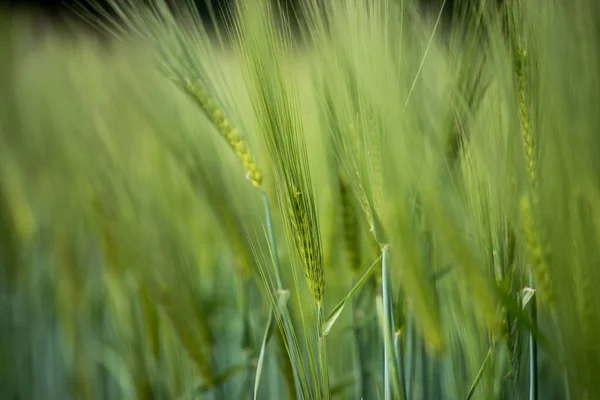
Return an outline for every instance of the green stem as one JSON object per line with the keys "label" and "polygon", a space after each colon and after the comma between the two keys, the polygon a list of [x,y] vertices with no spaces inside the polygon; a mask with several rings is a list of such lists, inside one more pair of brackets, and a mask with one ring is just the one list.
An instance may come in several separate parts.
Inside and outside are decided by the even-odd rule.
{"label": "green stem", "polygon": [[402,338],[401,331],[397,330],[394,335],[394,343],[395,353],[396,369],[400,388],[402,397],[406,399],[406,386],[404,380],[404,376],[402,344]]}
{"label": "green stem", "polygon": [[[295,352],[291,345],[292,331],[292,321],[291,323],[289,312],[287,312],[287,304],[283,305],[284,311],[279,310],[275,310],[276,314],[282,319],[284,331],[284,337],[286,342],[291,363],[293,367],[295,388],[297,398],[302,400],[300,377],[299,379]],[[262,196],[264,205],[268,239],[270,243],[273,258],[276,284],[276,291],[284,291],[280,267],[276,250],[277,249],[268,197],[265,191],[261,189],[260,191]]]}
{"label": "green stem", "polygon": [[[534,333],[530,331],[529,338],[529,365],[530,369],[529,390],[529,400],[537,400],[538,396],[538,351],[536,339]],[[530,307],[531,319],[534,326],[537,326],[537,313],[536,296],[534,295],[530,302]],[[530,270],[530,285],[533,289],[533,280],[532,273]]]}
{"label": "green stem", "polygon": [[384,245],[382,249],[382,277],[381,290],[383,319],[382,322],[382,328],[384,339],[384,399],[387,400],[397,398],[396,396],[401,396],[395,371],[395,359],[393,341],[392,337],[395,330],[394,323],[393,301],[391,285],[390,264],[390,257],[389,246]]}
{"label": "green stem", "polygon": [[419,354],[418,361],[420,368],[421,374],[421,378],[420,380],[422,388],[422,399],[429,399],[430,397],[429,391],[430,387],[429,370],[429,362],[426,351],[424,338],[421,335],[419,338]]}
{"label": "green stem", "polygon": [[407,333],[406,368],[405,373],[406,399],[411,400],[412,398],[412,393],[414,377],[415,363],[415,338],[413,324],[413,319],[409,309],[407,313]]}
{"label": "green stem", "polygon": [[565,358],[564,343],[562,339],[562,333],[560,328],[556,311],[552,311],[552,319],[557,336],[557,340],[559,344],[559,358],[563,371],[563,380],[565,395],[565,400],[571,400],[571,395],[569,379],[567,368],[565,364]]}
{"label": "green stem", "polygon": [[322,380],[321,383],[321,399],[329,399],[330,397],[329,377],[328,370],[327,348],[326,345],[326,337],[323,333],[322,330],[324,319],[324,308],[321,303],[317,308],[317,318],[319,330],[318,337],[318,349],[317,347],[318,354],[320,374],[319,374]]}

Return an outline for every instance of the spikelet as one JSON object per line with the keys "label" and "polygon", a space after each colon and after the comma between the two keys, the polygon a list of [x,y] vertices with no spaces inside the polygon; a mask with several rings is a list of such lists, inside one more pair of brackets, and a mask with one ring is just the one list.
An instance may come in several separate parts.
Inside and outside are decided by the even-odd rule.
{"label": "spikelet", "polygon": [[520,201],[521,215],[523,222],[523,226],[526,243],[526,248],[528,256],[530,260],[535,282],[538,288],[537,292],[542,300],[553,308],[555,298],[547,263],[547,256],[539,236],[539,230],[536,226],[532,208],[530,198],[526,196],[522,196]]}
{"label": "spikelet", "polygon": [[211,97],[201,83],[192,81],[186,78],[185,81],[185,90],[190,96],[200,107],[209,119],[225,139],[242,163],[247,178],[255,188],[260,188],[262,181],[262,175],[259,170],[256,162],[249,151],[237,128],[231,124],[224,114],[222,110]]}
{"label": "spikelet", "polygon": [[295,245],[304,268],[309,287],[318,305],[322,305],[323,301],[324,287],[324,279],[322,250],[320,244],[320,240],[315,240],[317,236],[314,230],[316,227],[315,221],[310,217],[315,215],[314,208],[307,197],[292,184],[288,199],[290,203],[288,211],[290,218],[291,227],[294,234]]}
{"label": "spikelet", "polygon": [[514,27],[513,35],[511,35],[512,51],[512,57],[516,78],[519,111],[518,112],[519,126],[527,167],[529,183],[533,194],[537,191],[536,159],[535,146],[532,131],[529,112],[527,79],[528,61],[528,54],[525,48],[523,36],[519,27]]}
{"label": "spikelet", "polygon": [[536,158],[535,149],[530,121],[529,110],[527,99],[527,92],[525,72],[527,57],[526,51],[518,46],[516,58],[516,68],[518,84],[519,104],[519,113],[520,131],[526,159],[529,182],[533,193],[536,193],[538,185],[536,170]]}

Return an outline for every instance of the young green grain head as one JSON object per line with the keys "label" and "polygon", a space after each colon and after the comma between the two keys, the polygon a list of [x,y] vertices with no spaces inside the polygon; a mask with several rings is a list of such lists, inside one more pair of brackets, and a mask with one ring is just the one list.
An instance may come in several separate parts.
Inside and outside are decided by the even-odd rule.
{"label": "young green grain head", "polygon": [[[222,69],[223,55],[227,53],[218,29],[214,39],[208,32],[193,2],[185,0],[179,5],[170,7],[165,0],[153,0],[147,5],[138,4],[128,0],[111,0],[109,5],[122,21],[123,27],[115,22],[109,16],[107,24],[98,23],[105,31],[120,39],[140,41],[144,49],[141,56],[150,61],[170,80],[191,98],[230,146],[242,164],[246,177],[254,187],[261,188],[262,175],[245,139],[232,121],[236,119],[235,111],[237,106],[231,97],[233,92]],[[101,6],[95,5],[100,10]]]}
{"label": "young green grain head", "polygon": [[245,142],[242,138],[237,128],[233,126],[224,114],[222,110],[209,95],[207,91],[202,86],[200,82],[195,83],[186,78],[185,87],[186,91],[202,109],[212,123],[234,151],[236,155],[241,161],[245,171],[247,179],[251,182],[254,187],[260,188],[262,181],[262,175],[259,170],[257,164],[250,153]]}
{"label": "young green grain head", "polygon": [[[322,320],[324,313],[324,297],[325,287],[322,243],[315,196],[307,152],[304,125],[301,117],[296,77],[288,63],[293,62],[292,38],[285,16],[267,0],[252,1],[241,0],[236,3],[239,17],[235,25],[236,48],[243,63],[244,75],[253,109],[273,167],[273,176],[288,245],[292,250],[291,265],[294,278],[294,289],[301,316],[310,370],[308,375],[299,364],[295,366],[303,382],[309,375],[314,383],[311,390],[303,387],[303,395],[310,397],[319,393],[324,399],[329,397],[328,366],[326,356],[325,338],[322,333]],[[314,301],[315,313],[306,308],[301,279],[302,273]],[[298,364],[304,356],[293,348],[289,350]]]}
{"label": "young green grain head", "polygon": [[520,0],[516,0],[511,3],[511,17],[509,32],[513,56],[513,65],[516,84],[519,124],[519,129],[525,158],[527,175],[527,189],[520,201],[520,207],[526,246],[531,264],[535,282],[539,287],[540,298],[544,300],[550,307],[554,307],[555,296],[548,264],[548,249],[544,243],[545,239],[544,227],[541,223],[540,204],[540,192],[538,176],[538,161],[539,145],[535,144],[532,117],[530,108],[535,88],[532,83],[532,76],[537,71],[532,67],[526,44],[527,35],[523,25],[524,18],[523,5]]}
{"label": "young green grain head", "polygon": [[299,107],[296,89],[292,80],[284,76],[285,64],[291,54],[291,39],[288,31],[278,32],[273,19],[277,9],[268,5],[268,2],[262,0],[252,6],[246,1],[239,2],[239,10],[242,16],[237,27],[238,48],[245,64],[245,75],[253,106],[273,165],[276,188],[281,205],[287,237],[293,244],[305,273],[310,290],[317,304],[322,305],[324,292],[323,259],[320,233],[302,123],[298,111]]}

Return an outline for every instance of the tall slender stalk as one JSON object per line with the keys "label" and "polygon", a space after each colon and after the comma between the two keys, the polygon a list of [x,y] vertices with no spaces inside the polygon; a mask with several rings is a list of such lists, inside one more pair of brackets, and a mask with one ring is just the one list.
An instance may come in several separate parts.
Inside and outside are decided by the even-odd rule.
{"label": "tall slender stalk", "polygon": [[427,356],[425,344],[425,340],[421,337],[420,338],[419,356],[418,360],[421,376],[422,398],[425,399],[430,399],[430,387],[429,360]]}
{"label": "tall slender stalk", "polygon": [[[276,284],[276,291],[284,291],[280,268],[276,251],[276,244],[272,220],[268,198],[266,192],[261,189],[260,191],[262,196],[264,205],[268,239],[270,244],[273,258]],[[285,341],[289,343],[292,337],[292,323],[289,314],[286,309],[282,312],[275,310],[277,317],[281,319],[283,324]],[[300,380],[298,374],[298,364],[296,361],[296,356],[292,348],[288,344],[288,352],[293,368],[296,395],[298,399],[302,399]],[[282,306],[287,309],[287,305]]]}
{"label": "tall slender stalk", "polygon": [[407,317],[406,332],[407,330],[406,349],[405,388],[406,397],[408,400],[412,399],[413,392],[413,388],[415,365],[415,342],[414,321],[409,309],[407,312]]}
{"label": "tall slender stalk", "polygon": [[[382,261],[382,295],[383,307],[385,318],[384,335],[388,335],[389,333],[394,331],[393,320],[394,322],[393,316],[389,315],[388,311],[391,307],[391,302],[389,284],[390,279],[389,268],[389,251],[387,247],[384,247],[382,253],[383,254]],[[392,354],[392,350],[389,346],[389,341],[384,339],[384,399],[392,399],[392,386],[391,382],[392,378],[390,363],[390,355]]]}
{"label": "tall slender stalk", "polygon": [[398,377],[401,394],[403,398],[406,398],[406,388],[404,380],[403,352],[402,345],[403,347],[402,339],[402,335],[400,329],[394,333],[394,350],[396,365],[397,377]]}
{"label": "tall slender stalk", "polygon": [[329,377],[327,356],[326,337],[323,333],[324,317],[324,308],[321,303],[317,308],[317,324],[319,330],[318,337],[317,352],[318,350],[319,369],[320,367],[319,375],[321,378],[321,398],[326,399],[330,399]]}
{"label": "tall slender stalk", "polygon": [[395,399],[404,394],[400,391],[396,371],[395,351],[393,337],[395,330],[395,322],[393,308],[393,299],[391,285],[390,262],[390,251],[388,245],[383,245],[382,250],[381,288],[382,326],[384,345],[384,399]]}
{"label": "tall slender stalk", "polygon": [[[529,338],[529,365],[530,369],[529,384],[529,400],[537,400],[538,396],[538,348],[536,339],[534,333],[530,331]],[[535,294],[530,301],[530,312],[532,323],[537,327],[537,307]],[[533,287],[533,275],[530,270],[530,286]]]}
{"label": "tall slender stalk", "polygon": [[563,371],[562,370],[565,399],[567,400],[571,400],[570,378],[568,372],[567,367],[568,366],[564,365],[565,361],[565,348],[562,335],[561,328],[558,321],[558,317],[555,309],[552,313],[552,319],[557,336],[557,340],[560,344],[559,351],[559,356]]}

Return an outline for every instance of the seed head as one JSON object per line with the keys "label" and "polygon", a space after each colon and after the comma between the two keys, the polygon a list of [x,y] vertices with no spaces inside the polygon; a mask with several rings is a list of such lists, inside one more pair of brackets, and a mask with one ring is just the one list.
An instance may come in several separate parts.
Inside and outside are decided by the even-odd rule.
{"label": "seed head", "polygon": [[257,164],[253,158],[246,145],[237,128],[231,124],[224,114],[222,110],[211,97],[203,86],[198,82],[193,82],[189,79],[185,79],[185,90],[190,96],[200,107],[209,119],[225,139],[242,163],[245,173],[246,178],[251,182],[254,187],[260,188],[262,181],[262,175],[259,170]]}
{"label": "seed head", "polygon": [[316,224],[314,220],[314,208],[306,197],[292,185],[292,189],[289,195],[290,204],[289,211],[291,224],[291,228],[294,234],[295,244],[306,275],[309,287],[318,304],[322,304],[324,291],[323,261],[322,252],[318,238],[318,233],[315,232]]}
{"label": "seed head", "polygon": [[539,230],[536,226],[532,210],[530,198],[524,195],[521,199],[521,213],[523,220],[523,226],[526,243],[526,249],[530,260],[533,273],[540,297],[551,307],[553,307],[555,298],[547,262],[547,253],[544,249],[539,234]]}

